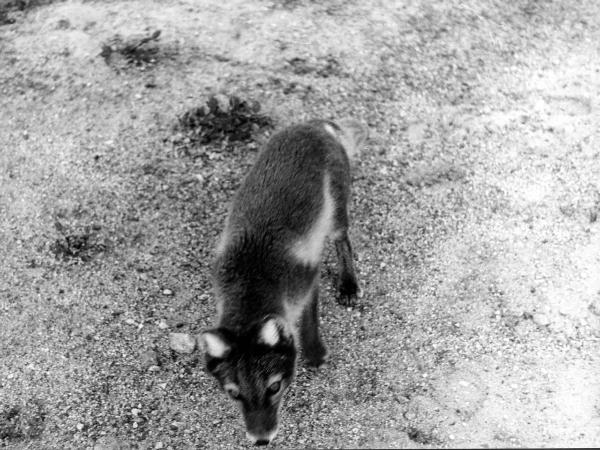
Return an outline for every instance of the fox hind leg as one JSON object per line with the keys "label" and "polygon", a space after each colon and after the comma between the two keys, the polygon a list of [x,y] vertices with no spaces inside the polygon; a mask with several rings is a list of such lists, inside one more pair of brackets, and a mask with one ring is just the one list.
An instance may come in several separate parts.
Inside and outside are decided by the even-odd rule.
{"label": "fox hind leg", "polygon": [[352,246],[346,230],[341,235],[335,239],[335,244],[338,261],[338,281],[339,303],[347,306],[355,304],[359,288],[354,265]]}
{"label": "fox hind leg", "polygon": [[335,215],[335,231],[332,236],[334,241],[338,262],[338,287],[339,297],[338,302],[343,305],[351,305],[355,304],[359,289],[354,262],[354,257],[351,242],[348,233],[348,217],[346,196],[341,196]]}

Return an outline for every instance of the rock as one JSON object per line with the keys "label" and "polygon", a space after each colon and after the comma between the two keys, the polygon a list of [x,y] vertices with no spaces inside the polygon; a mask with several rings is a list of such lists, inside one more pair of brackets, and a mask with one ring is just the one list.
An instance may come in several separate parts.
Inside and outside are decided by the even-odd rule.
{"label": "rock", "polygon": [[594,314],[598,316],[600,316],[600,297],[599,297],[589,305],[589,310]]}
{"label": "rock", "polygon": [[163,295],[167,296],[171,296],[175,293],[170,289],[165,289],[162,291]]}
{"label": "rock", "polygon": [[159,365],[156,352],[152,350],[148,350],[143,352],[142,352],[140,356],[140,361],[142,368],[150,370],[149,369],[151,368]]}
{"label": "rock", "polygon": [[82,431],[84,428],[84,424],[80,423],[79,422],[76,426],[76,427],[78,431]]}
{"label": "rock", "polygon": [[158,324],[158,328],[162,330],[168,329],[169,327],[165,319],[161,319]]}
{"label": "rock", "polygon": [[136,325],[136,323],[134,319],[130,318],[129,318],[125,320],[125,323],[129,325]]}
{"label": "rock", "polygon": [[539,313],[534,313],[532,317],[533,321],[539,326],[544,327],[549,325],[550,323],[550,319],[545,314]]}
{"label": "rock", "polygon": [[408,126],[407,132],[407,136],[408,140],[411,145],[418,145],[424,140],[425,134],[427,127],[427,123],[414,123]]}
{"label": "rock", "polygon": [[193,352],[196,346],[196,340],[190,335],[186,333],[169,333],[169,344],[171,349],[179,353],[190,354]]}

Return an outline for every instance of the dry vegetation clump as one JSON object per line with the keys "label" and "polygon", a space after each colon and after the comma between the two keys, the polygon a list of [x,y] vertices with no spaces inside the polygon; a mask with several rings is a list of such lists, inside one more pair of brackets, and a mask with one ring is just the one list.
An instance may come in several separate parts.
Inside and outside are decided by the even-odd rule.
{"label": "dry vegetation clump", "polygon": [[0,446],[8,441],[26,438],[29,439],[34,438],[40,435],[44,428],[44,422],[46,415],[42,403],[37,400],[31,400],[22,405],[5,405],[0,408]]}
{"label": "dry vegetation clump", "polygon": [[85,262],[90,260],[94,255],[103,251],[106,249],[106,244],[97,237],[98,225],[80,227],[80,229],[68,229],[62,223],[57,220],[54,225],[58,233],[58,237],[49,248],[56,258],[64,260],[79,259]]}
{"label": "dry vegetation clump", "polygon": [[118,34],[115,35],[102,45],[102,49],[100,56],[105,60],[106,64],[112,67],[115,71],[119,72],[131,67],[136,67],[142,70],[153,67],[161,60],[165,60],[175,57],[178,53],[177,49],[160,44],[160,40],[161,30],[156,30],[149,34],[138,36],[132,36],[125,38]]}
{"label": "dry vegetation clump", "polygon": [[4,1],[0,1],[0,26],[4,25],[13,24],[18,20],[16,18],[19,13],[24,13],[31,9],[41,6],[48,5],[55,2],[57,0],[6,0]]}
{"label": "dry vegetation clump", "polygon": [[192,108],[179,117],[175,128],[176,132],[173,142],[176,147],[188,151],[190,147],[223,141],[232,142],[249,142],[253,137],[254,133],[261,129],[273,127],[273,120],[260,112],[261,106],[259,102],[252,100],[246,100],[234,95],[228,97],[224,96],[211,96],[204,105]]}

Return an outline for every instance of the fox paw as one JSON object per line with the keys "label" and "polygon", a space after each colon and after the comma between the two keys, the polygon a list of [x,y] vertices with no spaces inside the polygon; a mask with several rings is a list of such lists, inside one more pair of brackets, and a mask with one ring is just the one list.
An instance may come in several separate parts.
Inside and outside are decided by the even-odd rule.
{"label": "fox paw", "polygon": [[304,356],[306,363],[308,366],[316,369],[324,367],[328,356],[328,352],[325,346],[321,344],[322,345],[309,347],[304,350]]}
{"label": "fox paw", "polygon": [[338,303],[344,306],[352,306],[356,305],[359,289],[358,284],[356,279],[353,275],[347,274],[342,276],[341,275],[338,285],[338,293],[339,291]]}

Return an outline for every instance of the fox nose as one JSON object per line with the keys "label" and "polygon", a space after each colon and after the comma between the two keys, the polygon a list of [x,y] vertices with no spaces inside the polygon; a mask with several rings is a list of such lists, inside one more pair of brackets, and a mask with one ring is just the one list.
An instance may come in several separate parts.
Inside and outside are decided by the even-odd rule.
{"label": "fox nose", "polygon": [[248,438],[254,445],[259,446],[264,446],[268,445],[275,436],[277,432],[277,430],[274,431],[269,433],[265,435],[260,434],[262,435],[257,436],[252,434],[248,432],[246,434]]}

